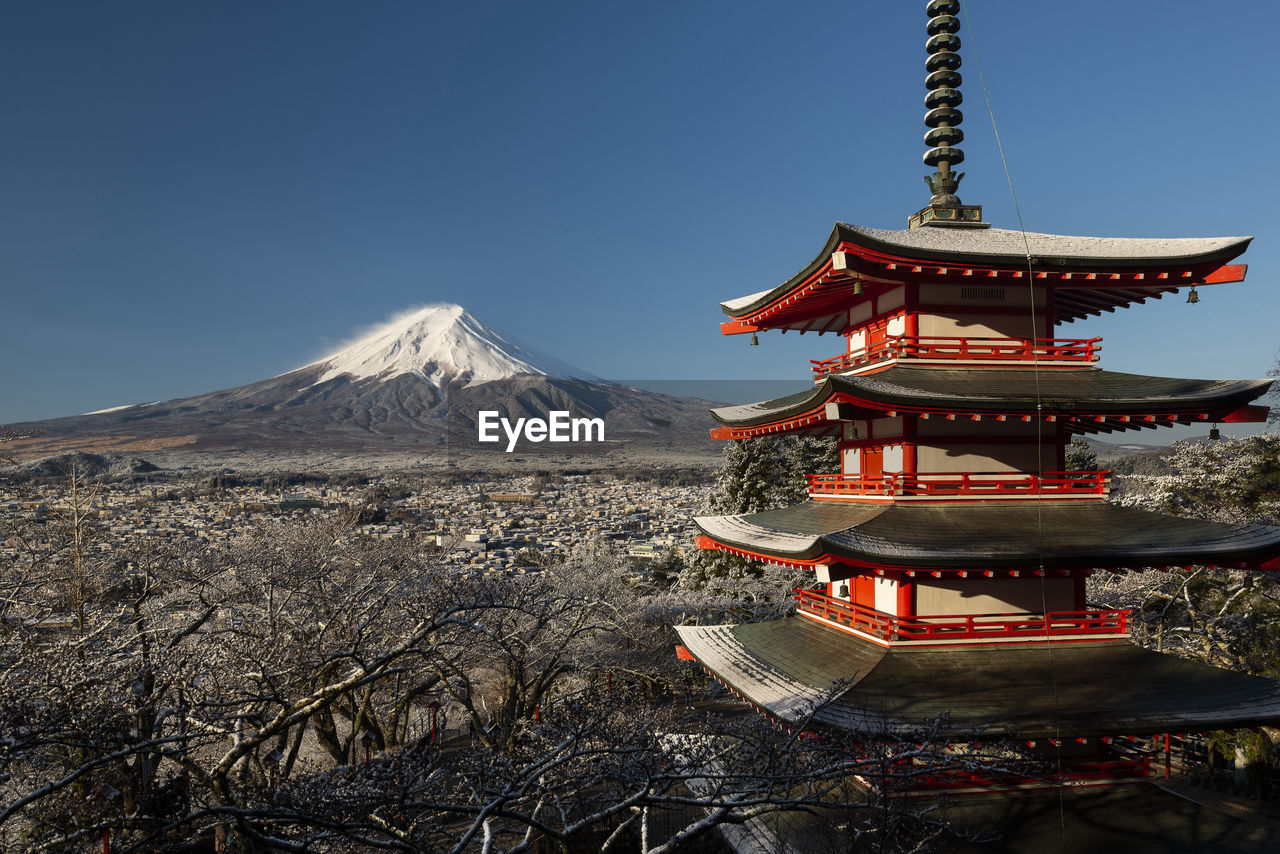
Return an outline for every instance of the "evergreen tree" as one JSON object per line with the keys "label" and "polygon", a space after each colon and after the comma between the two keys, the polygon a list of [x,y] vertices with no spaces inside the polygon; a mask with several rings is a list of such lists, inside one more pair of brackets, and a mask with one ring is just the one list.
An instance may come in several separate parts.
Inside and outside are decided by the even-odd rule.
{"label": "evergreen tree", "polygon": [[725,448],[722,468],[718,474],[709,504],[710,512],[721,515],[758,512],[788,505],[807,499],[806,474],[835,473],[840,471],[839,453],[835,439],[803,436],[789,436],[780,438],[751,438],[734,441]]}
{"label": "evergreen tree", "polygon": [[835,439],[797,435],[785,437],[776,444],[778,466],[781,475],[773,484],[773,494],[774,506],[784,506],[806,500],[808,496],[805,475],[839,473],[841,469],[839,450]]}
{"label": "evergreen tree", "polygon": [[1079,437],[1073,437],[1066,450],[1066,470],[1070,472],[1089,471],[1099,471],[1099,461],[1097,456],[1085,440]]}
{"label": "evergreen tree", "polygon": [[[751,438],[733,441],[724,448],[723,463],[708,503],[707,512],[716,516],[759,512],[792,504],[808,499],[804,474],[832,473],[840,471],[836,440],[799,436],[779,438]],[[734,591],[742,589],[741,582],[758,582],[765,574],[765,564],[716,550],[698,550],[681,573],[679,583],[684,589],[708,591],[732,597]],[[783,593],[800,580],[787,580],[779,592]],[[758,596],[744,592],[743,596],[754,600]]]}
{"label": "evergreen tree", "polygon": [[759,512],[773,507],[773,487],[778,465],[772,440],[755,437],[728,442],[723,454],[723,462],[710,499],[710,512],[720,515]]}

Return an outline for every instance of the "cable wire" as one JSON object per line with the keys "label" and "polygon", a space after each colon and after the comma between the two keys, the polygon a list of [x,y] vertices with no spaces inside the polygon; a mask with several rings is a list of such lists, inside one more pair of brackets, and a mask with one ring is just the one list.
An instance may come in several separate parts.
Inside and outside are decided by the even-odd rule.
{"label": "cable wire", "polygon": [[[1036,465],[1039,476],[1043,479],[1043,404],[1040,383],[1040,366],[1036,347],[1037,335],[1036,299],[1033,272],[1033,258],[1014,184],[994,113],[979,54],[975,32],[970,19],[968,5],[964,0],[960,0],[967,33],[1005,176],[1007,181],[1023,244],[1027,270],[1032,342],[1031,350],[1036,403]],[[1051,638],[1047,603],[1043,532],[1043,516],[1041,503],[1044,498],[1043,483],[1036,495],[1037,542],[1042,610],[1044,614],[1045,647],[1048,653],[1050,677],[1054,701],[1056,762],[1058,774],[1059,827],[1062,850],[1066,851],[1064,788],[1062,779],[1061,724],[1061,713],[1053,646]]]}

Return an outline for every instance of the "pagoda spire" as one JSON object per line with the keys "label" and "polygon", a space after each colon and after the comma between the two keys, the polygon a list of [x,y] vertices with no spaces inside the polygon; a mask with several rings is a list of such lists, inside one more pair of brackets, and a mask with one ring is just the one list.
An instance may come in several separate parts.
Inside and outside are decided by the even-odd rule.
{"label": "pagoda spire", "polygon": [[910,228],[928,225],[983,227],[981,206],[964,205],[956,194],[964,173],[957,173],[952,167],[963,162],[964,153],[958,146],[965,138],[960,126],[964,115],[957,107],[962,103],[959,47],[960,0],[927,0],[926,74],[925,123],[929,129],[923,138],[928,149],[923,158],[926,165],[937,168],[932,176],[924,177],[932,194],[929,205],[909,218]]}

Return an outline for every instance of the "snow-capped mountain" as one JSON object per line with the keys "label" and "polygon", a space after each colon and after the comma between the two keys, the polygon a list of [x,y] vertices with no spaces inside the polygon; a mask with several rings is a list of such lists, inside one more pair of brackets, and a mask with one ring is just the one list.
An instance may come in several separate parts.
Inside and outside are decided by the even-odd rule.
{"label": "snow-capped mountain", "polygon": [[355,381],[372,378],[382,380],[405,374],[416,376],[440,388],[451,386],[469,387],[526,374],[600,382],[598,378],[485,325],[459,305],[444,303],[424,306],[402,314],[371,330],[336,352],[303,368],[318,368],[320,372],[315,385],[343,376]]}
{"label": "snow-capped mountain", "polygon": [[358,337],[332,354],[290,372],[247,385],[179,399],[124,406],[78,416],[10,426],[44,432],[34,445],[50,450],[141,450],[163,448],[309,451],[324,448],[357,454],[372,449],[443,447],[451,451],[476,440],[478,412],[489,410],[511,418],[547,418],[551,411],[569,411],[573,417],[604,418],[609,446],[590,449],[595,453],[635,442],[651,447],[709,447],[707,402],[652,393],[607,382],[487,326],[458,305],[440,304],[408,311]]}

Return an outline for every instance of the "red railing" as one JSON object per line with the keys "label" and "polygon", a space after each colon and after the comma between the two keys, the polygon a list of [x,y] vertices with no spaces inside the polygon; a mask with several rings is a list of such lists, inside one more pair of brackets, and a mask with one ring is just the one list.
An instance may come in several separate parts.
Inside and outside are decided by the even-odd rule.
{"label": "red railing", "polygon": [[921,640],[942,642],[999,638],[1019,638],[1087,634],[1120,635],[1127,633],[1128,610],[1093,610],[1031,614],[948,615],[902,618],[809,590],[792,590],[799,609],[886,641]]}
{"label": "red railing", "polygon": [[1047,361],[1092,362],[1097,361],[1102,339],[1098,337],[1087,339],[1025,339],[895,336],[873,343],[867,347],[824,360],[810,360],[817,378],[854,369],[871,363],[889,359],[926,359],[972,361]]}
{"label": "red railing", "polygon": [[936,790],[977,788],[997,790],[1003,787],[1019,788],[1029,786],[1056,784],[1060,782],[1079,785],[1112,781],[1120,782],[1147,779],[1151,773],[1151,756],[1145,755],[1130,759],[1063,763],[1059,773],[1048,779],[961,769],[945,769],[915,776],[911,788],[917,790]]}
{"label": "red railing", "polygon": [[1070,781],[1145,778],[1151,776],[1151,755],[1145,754],[1133,758],[1091,761],[1087,762],[1072,762],[1064,767],[1063,778]]}
{"label": "red railing", "polygon": [[1085,471],[1080,472],[1012,473],[893,473],[870,476],[854,474],[811,474],[805,476],[809,494],[814,497],[951,496],[990,497],[1028,495],[1079,496],[1083,495],[1106,496],[1110,487],[1111,471]]}

